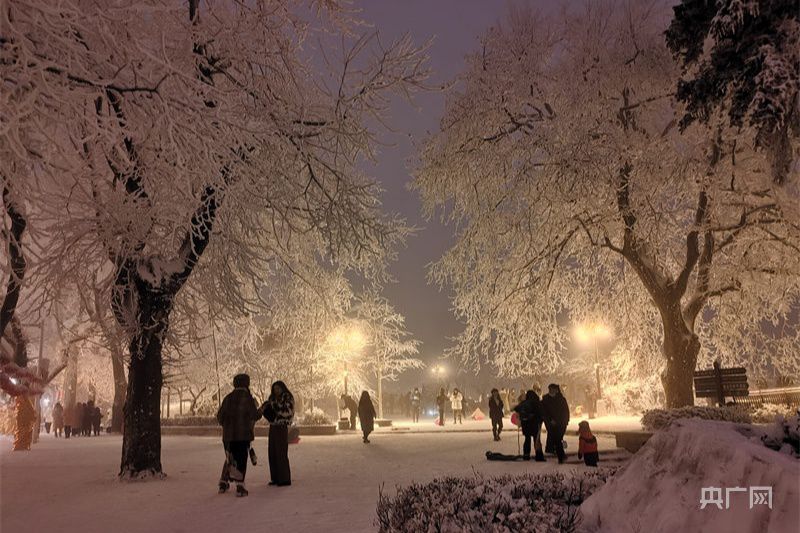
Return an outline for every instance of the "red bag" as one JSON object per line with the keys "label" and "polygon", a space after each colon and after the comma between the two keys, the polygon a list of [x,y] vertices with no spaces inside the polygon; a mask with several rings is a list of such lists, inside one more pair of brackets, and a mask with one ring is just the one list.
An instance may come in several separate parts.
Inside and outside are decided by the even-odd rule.
{"label": "red bag", "polygon": [[519,414],[517,412],[513,412],[511,415],[511,423],[517,426],[520,426]]}

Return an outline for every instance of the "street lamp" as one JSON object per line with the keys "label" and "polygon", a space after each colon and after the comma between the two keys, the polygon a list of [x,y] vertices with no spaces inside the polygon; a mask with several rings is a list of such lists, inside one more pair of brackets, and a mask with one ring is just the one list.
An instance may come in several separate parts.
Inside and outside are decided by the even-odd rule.
{"label": "street lamp", "polygon": [[444,377],[446,373],[446,368],[442,365],[437,365],[431,368],[431,370],[434,375],[437,376],[438,379],[441,387],[443,384]]}
{"label": "street lamp", "polygon": [[580,342],[586,344],[590,342],[594,344],[595,362],[595,368],[597,395],[598,399],[602,398],[602,392],[599,368],[599,350],[598,341],[608,339],[612,334],[611,330],[604,325],[595,323],[596,324],[580,325],[576,327],[575,334]]}

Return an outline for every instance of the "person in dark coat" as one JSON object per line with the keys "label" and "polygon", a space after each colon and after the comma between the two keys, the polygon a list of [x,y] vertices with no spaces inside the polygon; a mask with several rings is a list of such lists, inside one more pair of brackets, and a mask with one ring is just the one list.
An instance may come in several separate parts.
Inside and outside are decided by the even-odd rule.
{"label": "person in dark coat", "polygon": [[420,415],[421,407],[421,395],[419,389],[416,387],[410,396],[410,403],[412,419],[413,422],[418,423]]}
{"label": "person in dark coat", "polygon": [[62,404],[59,402],[57,402],[54,407],[52,412],[53,422],[54,434],[56,438],[60,437],[64,429],[64,410]]}
{"label": "person in dark coat", "polygon": [[345,407],[349,410],[350,430],[356,430],[356,419],[358,415],[358,405],[355,401],[351,396],[346,394],[342,394],[341,399]]}
{"label": "person in dark coat", "polygon": [[84,406],[82,414],[82,434],[86,436],[92,436],[92,417],[93,419],[95,405],[93,400],[89,400]]}
{"label": "person in dark coat", "polygon": [[539,444],[536,445],[535,456],[536,461],[543,461],[545,460],[538,437],[544,417],[544,412],[538,395],[532,390],[528,390],[525,395],[525,399],[513,409],[519,415],[521,428],[524,436],[523,453],[523,459],[530,460],[531,444],[531,440]]}
{"label": "person in dark coat", "polygon": [[226,455],[226,461],[224,465],[219,483],[219,493],[225,493],[229,487],[231,479],[237,483],[236,492],[237,497],[247,496],[248,492],[244,485],[249,451],[254,437],[254,424],[262,416],[249,389],[250,379],[247,374],[237,374],[233,380],[234,390],[225,397],[217,413],[217,420],[223,428],[222,440]]}
{"label": "person in dark coat", "polygon": [[374,405],[367,391],[362,391],[358,406],[358,415],[363,434],[363,443],[370,443],[368,438],[370,433],[374,430],[374,420],[376,416]]}
{"label": "person in dark coat", "polygon": [[563,463],[566,458],[565,452],[563,446],[563,439],[570,417],[569,407],[565,398],[561,393],[560,388],[557,384],[550,384],[548,387],[548,394],[543,398],[541,403],[544,410],[545,417],[544,419],[548,434],[547,437],[547,449],[549,450],[551,446],[558,458],[559,463]]}
{"label": "person in dark coat", "polygon": [[500,396],[498,389],[493,388],[488,403],[494,441],[501,441],[500,437],[503,427],[503,422],[504,404]]}
{"label": "person in dark coat", "polygon": [[96,405],[93,410],[91,419],[93,432],[95,436],[99,436],[100,434],[102,414],[100,408]]}
{"label": "person in dark coat", "polygon": [[436,399],[437,406],[439,415],[439,425],[444,427],[445,421],[445,408],[448,397],[444,388],[441,388],[439,394]]}
{"label": "person in dark coat", "polygon": [[73,437],[76,436],[82,435],[82,427],[85,408],[85,403],[77,402],[75,406],[74,413],[74,422],[72,427],[72,431]]}
{"label": "person in dark coat", "polygon": [[269,422],[268,455],[271,480],[269,484],[275,486],[291,486],[291,479],[290,464],[288,458],[288,430],[294,416],[294,398],[283,381],[275,381],[271,388],[271,394],[261,409]]}

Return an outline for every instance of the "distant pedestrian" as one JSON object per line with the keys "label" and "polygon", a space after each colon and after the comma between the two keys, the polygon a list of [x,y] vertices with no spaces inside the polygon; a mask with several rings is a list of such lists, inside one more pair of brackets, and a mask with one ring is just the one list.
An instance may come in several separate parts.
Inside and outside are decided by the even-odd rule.
{"label": "distant pedestrian", "polygon": [[101,428],[101,420],[103,416],[100,408],[95,405],[92,415],[92,428],[95,436],[99,436]]}
{"label": "distant pedestrian", "polygon": [[348,409],[349,415],[349,420],[350,430],[356,430],[356,420],[358,413],[358,405],[355,401],[351,396],[346,394],[342,394],[341,399],[346,409]]}
{"label": "distant pedestrian", "polygon": [[249,389],[250,379],[247,374],[237,374],[233,380],[234,389],[225,397],[218,411],[217,416],[218,423],[223,427],[222,439],[226,457],[219,483],[219,493],[225,493],[230,485],[230,481],[236,481],[236,497],[248,496],[248,492],[245,487],[245,479],[247,467],[248,456],[254,436],[254,424],[262,416]]}
{"label": "distant pedestrian", "polygon": [[587,411],[589,419],[593,419],[595,417],[596,409],[596,401],[597,399],[592,386],[587,385],[584,389],[585,406],[585,410]]}
{"label": "distant pedestrian", "polygon": [[548,432],[546,449],[554,451],[558,458],[559,463],[563,463],[566,458],[565,452],[563,446],[563,439],[570,417],[569,407],[557,384],[550,384],[548,387],[548,393],[542,400],[542,406],[544,410],[545,418],[545,424]]}
{"label": "distant pedestrian", "polygon": [[584,420],[580,422],[578,428],[579,438],[578,457],[579,459],[583,458],[586,466],[591,466],[596,467],[599,461],[599,457],[597,439],[593,436],[588,422]]}
{"label": "distant pedestrian", "polygon": [[454,388],[450,396],[451,408],[453,412],[454,424],[458,423],[463,424],[462,416],[463,414],[463,394],[456,388]]}
{"label": "distant pedestrian", "polygon": [[531,451],[531,440],[533,439],[535,447],[535,461],[545,461],[538,436],[540,432],[544,416],[544,412],[539,397],[533,390],[528,390],[524,400],[513,409],[518,413],[520,420],[520,425],[524,436],[523,453],[523,459],[529,460]]}
{"label": "distant pedestrian", "polygon": [[73,425],[73,436],[79,436],[83,434],[83,420],[85,409],[85,404],[81,402],[77,402],[75,407],[75,411]]}
{"label": "distant pedestrian", "polygon": [[436,399],[437,406],[439,418],[438,418],[440,426],[444,426],[445,422],[445,408],[448,397],[444,388],[441,388],[439,394]]}
{"label": "distant pedestrian", "polygon": [[288,430],[294,416],[294,397],[283,381],[275,381],[272,386],[269,398],[262,406],[262,410],[270,423],[268,443],[268,454],[271,480],[269,484],[275,486],[291,486],[291,474],[288,456]]}
{"label": "distant pedestrian", "polygon": [[82,435],[87,436],[91,436],[92,424],[92,419],[94,412],[94,400],[89,400],[84,406],[82,413]]}
{"label": "distant pedestrian", "polygon": [[414,388],[414,389],[410,396],[411,406],[412,421],[418,424],[420,415],[421,407],[421,394],[418,388]]}
{"label": "distant pedestrian", "polygon": [[358,406],[358,415],[363,435],[363,443],[370,443],[368,436],[374,429],[374,422],[376,415],[374,406],[368,392],[364,390],[361,395]]}
{"label": "distant pedestrian", "polygon": [[497,388],[493,388],[488,402],[489,408],[489,413],[492,425],[492,429],[494,441],[501,441],[500,435],[503,429],[503,425],[504,405]]}
{"label": "distant pedestrian", "polygon": [[54,435],[57,439],[61,436],[64,429],[64,411],[63,407],[60,402],[57,402],[54,407],[52,412]]}

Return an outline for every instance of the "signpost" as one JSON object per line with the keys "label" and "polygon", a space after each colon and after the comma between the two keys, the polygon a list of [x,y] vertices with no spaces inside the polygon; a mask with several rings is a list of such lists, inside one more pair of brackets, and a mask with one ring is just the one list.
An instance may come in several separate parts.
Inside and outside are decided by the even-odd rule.
{"label": "signpost", "polygon": [[725,397],[749,396],[749,387],[745,368],[741,367],[723,369],[718,362],[714,362],[713,369],[694,372],[694,380],[695,396],[699,398],[716,398],[719,406],[725,406]]}

